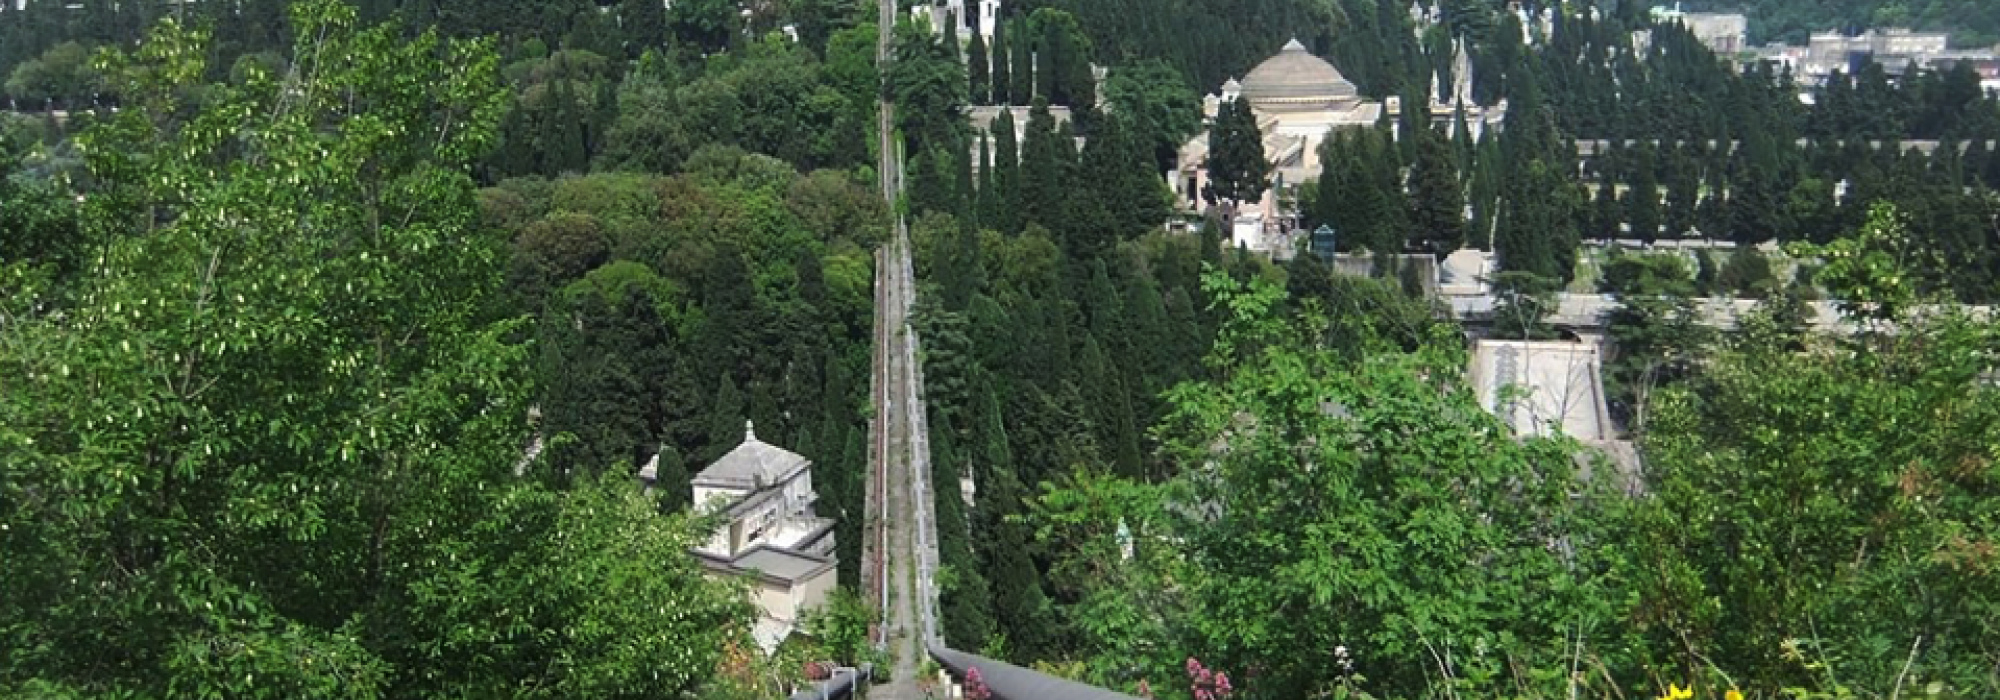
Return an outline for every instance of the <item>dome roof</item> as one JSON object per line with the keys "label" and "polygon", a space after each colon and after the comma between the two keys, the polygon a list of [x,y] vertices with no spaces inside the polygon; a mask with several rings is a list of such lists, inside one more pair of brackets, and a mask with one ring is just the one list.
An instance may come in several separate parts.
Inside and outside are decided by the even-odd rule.
{"label": "dome roof", "polygon": [[1359,91],[1332,64],[1308,51],[1300,42],[1295,39],[1285,45],[1281,51],[1252,70],[1242,79],[1242,96],[1253,103],[1273,101],[1289,102],[1355,99]]}

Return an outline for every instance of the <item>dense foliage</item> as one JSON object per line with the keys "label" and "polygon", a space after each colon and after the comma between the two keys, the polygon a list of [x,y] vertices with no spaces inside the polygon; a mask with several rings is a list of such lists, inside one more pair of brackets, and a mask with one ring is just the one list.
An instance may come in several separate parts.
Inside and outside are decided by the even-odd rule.
{"label": "dense foliage", "polygon": [[[762,439],[812,457],[821,514],[838,518],[842,582],[860,566],[873,250],[902,215],[915,243],[947,643],[1116,688],[1201,697],[1640,697],[1687,685],[1716,697],[1987,697],[2000,659],[1995,324],[1949,303],[1999,298],[1999,104],[1968,70],[1839,76],[1805,105],[1787,75],[1722,63],[1682,29],[1651,25],[1639,3],[1529,4],[1527,19],[1482,0],[1445,0],[1429,25],[1396,0],[1025,0],[1007,5],[993,41],[955,42],[913,22],[876,28],[872,2],[397,0],[163,4],[0,2],[0,69],[15,107],[44,115],[0,120],[0,695],[767,697],[783,694],[809,658],[864,662],[872,611],[846,591],[804,625],[819,648],[754,652],[742,592],[705,578],[683,551],[710,525],[685,515],[689,477],[742,439],[746,418]],[[1224,248],[1219,218],[1168,234],[1175,207],[1158,175],[1188,137],[1212,128],[1215,204],[1253,203],[1273,186],[1254,113],[1235,103],[1205,126],[1198,97],[1296,38],[1327,56],[1368,95],[1419,104],[1469,50],[1474,102],[1447,127],[1407,115],[1328,138],[1317,182],[1296,184],[1306,226],[1335,225],[1346,250],[1443,254],[1468,245],[1497,252],[1502,337],[1557,338],[1543,317],[1564,285],[1616,297],[1604,377],[1614,415],[1638,443],[1643,470],[1625,474],[1564,439],[1517,439],[1465,387],[1462,331],[1422,296],[1423,280],[1346,277],[1309,255],[1278,265]],[[876,102],[893,100],[907,188],[893,205],[874,189]],[[1751,5],[1767,34],[1898,8],[1854,1],[1817,10]],[[1582,241],[1678,238],[1789,246],[1662,256]],[[1694,298],[1728,295],[1765,301],[1729,332],[1700,328]],[[1846,313],[1842,336],[1809,331],[1803,301],[1826,294]],[[1939,1],[1906,11],[1914,22],[1982,22]],[[1505,125],[1472,137],[1466,114],[1506,101]],[[979,103],[1021,106],[975,132],[960,111]],[[642,496],[631,475],[657,456],[656,490]]]}
{"label": "dense foliage", "polygon": [[[0,688],[35,696],[365,697],[500,694],[558,697],[677,694],[701,685],[729,639],[747,639],[749,608],[680,553],[699,536],[685,516],[664,517],[621,476],[552,488],[546,463],[522,462],[531,386],[519,323],[492,315],[505,245],[475,223],[467,164],[490,143],[503,102],[489,45],[357,28],[352,9],[308,2],[295,13],[302,64],[282,77],[253,70],[238,84],[203,84],[205,34],[166,23],[135,50],[102,64],[120,83],[129,106],[83,136],[91,181],[82,206],[8,219],[6,236],[64,227],[81,256],[9,248],[0,366],[0,470],[4,470]],[[14,212],[38,195],[9,188],[3,210]],[[206,94],[199,111],[186,101],[197,89]]]}

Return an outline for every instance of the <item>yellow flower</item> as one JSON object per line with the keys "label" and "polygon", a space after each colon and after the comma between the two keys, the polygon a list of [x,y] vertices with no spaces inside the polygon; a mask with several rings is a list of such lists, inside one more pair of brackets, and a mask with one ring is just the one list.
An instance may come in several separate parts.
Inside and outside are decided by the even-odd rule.
{"label": "yellow flower", "polygon": [[1685,689],[1680,688],[1677,684],[1671,684],[1666,694],[1659,697],[1658,700],[1692,700],[1693,696],[1692,687]]}
{"label": "yellow flower", "polygon": [[1744,700],[1743,694],[1739,691],[1735,689],[1732,689],[1725,692],[1724,700]]}

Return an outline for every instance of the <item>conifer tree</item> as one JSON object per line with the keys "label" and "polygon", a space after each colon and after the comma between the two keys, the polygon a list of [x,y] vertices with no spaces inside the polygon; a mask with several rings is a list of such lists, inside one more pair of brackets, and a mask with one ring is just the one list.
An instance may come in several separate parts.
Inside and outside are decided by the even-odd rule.
{"label": "conifer tree", "polygon": [[989,437],[982,473],[990,475],[979,487],[981,495],[975,520],[976,541],[981,545],[980,557],[993,597],[993,620],[1005,622],[1005,629],[996,631],[1005,634],[1007,657],[1020,664],[1043,658],[1051,649],[1054,623],[1038,570],[1026,551],[1031,537],[1025,524],[1009,521],[1007,516],[1023,510],[1023,481],[1014,462],[1011,450],[993,449],[1005,445],[1004,441],[996,443]]}
{"label": "conifer tree", "polygon": [[1122,298],[1127,346],[1134,361],[1126,374],[1134,412],[1141,424],[1150,425],[1159,414],[1159,394],[1168,387],[1169,365],[1172,361],[1170,332],[1166,306],[1158,285],[1152,275],[1140,271],[1125,276]]}
{"label": "conifer tree", "polygon": [[994,148],[994,164],[992,181],[994,185],[995,201],[998,217],[987,225],[1009,234],[1019,234],[1024,224],[1021,213],[1021,198],[1022,176],[1020,165],[1021,150],[1011,109],[1003,110],[993,122]]}
{"label": "conifer tree", "polygon": [[945,15],[944,32],[936,38],[943,50],[944,58],[953,65],[960,65],[964,62],[956,28],[958,24],[958,19],[955,13],[947,12]]}
{"label": "conifer tree", "polygon": [[669,31],[665,3],[655,0],[621,0],[619,7],[619,26],[623,30],[627,56],[636,60],[647,51],[664,45]]}
{"label": "conifer tree", "polygon": [[1616,196],[1616,184],[1607,177],[1597,183],[1592,204],[1588,214],[1589,235],[1601,240],[1615,240],[1621,237],[1622,229],[1627,213],[1627,209]]}
{"label": "conifer tree", "polygon": [[1037,97],[1031,110],[1025,136],[1021,166],[1021,193],[1019,199],[1019,209],[1024,223],[1040,225],[1053,230],[1064,225],[1061,215],[1064,210],[1065,181],[1073,147],[1061,140],[1047,101]]}
{"label": "conifer tree", "polygon": [[1466,107],[1461,103],[1454,108],[1452,143],[1454,155],[1460,170],[1461,178],[1469,184],[1473,164],[1476,156],[1476,145],[1466,118]]}
{"label": "conifer tree", "polygon": [[542,110],[545,128],[544,164],[543,172],[548,174],[581,173],[587,169],[587,149],[583,127],[584,115],[580,109],[571,81],[565,77],[555,81],[551,97],[553,103]]}
{"label": "conifer tree", "polygon": [[659,497],[662,508],[672,511],[688,508],[692,503],[691,477],[678,450],[671,445],[665,445],[660,448],[656,469],[655,492]]}
{"label": "conifer tree", "polygon": [[1095,82],[1089,62],[1090,44],[1073,14],[1054,8],[1042,8],[1035,11],[1029,22],[1038,30],[1035,85],[1037,96],[1047,99],[1052,104],[1065,105],[1077,110],[1089,109],[1095,102]]}
{"label": "conifer tree", "polygon": [[1192,369],[1198,367],[1206,348],[1204,331],[1192,297],[1187,287],[1176,286],[1166,294],[1167,333],[1170,339],[1164,346],[1170,354],[1165,365],[1168,373],[1161,382],[1162,386],[1170,387],[1180,381],[1191,378]]}
{"label": "conifer tree", "polygon": [[867,440],[865,431],[850,422],[846,427],[841,462],[846,470],[844,503],[847,504],[840,520],[840,527],[847,527],[849,535],[837,537],[836,545],[841,568],[840,581],[858,587],[862,545],[861,528],[863,521],[864,482],[858,477],[865,471],[867,463],[866,451]]}
{"label": "conifer tree", "polygon": [[977,162],[976,222],[981,228],[998,229],[1002,219],[1001,208],[1003,204],[1000,199],[995,180],[994,165],[991,150],[991,138],[987,133],[982,132],[977,135],[978,141]]}
{"label": "conifer tree", "polygon": [[1495,239],[1500,209],[1499,198],[1504,188],[1502,170],[1504,157],[1492,130],[1483,131],[1478,141],[1477,154],[1473,163],[1473,174],[1470,180],[1469,191],[1473,214],[1473,225],[1469,239],[1470,244],[1482,250],[1491,251],[1496,248]]}
{"label": "conifer tree", "polygon": [[979,226],[977,204],[977,190],[971,144],[963,134],[955,134],[952,138],[954,146],[945,153],[949,158],[949,164],[955,177],[954,188],[955,199],[951,211],[969,226]]}
{"label": "conifer tree", "polygon": [[1100,197],[1108,208],[1115,236],[1120,239],[1131,239],[1157,229],[1173,212],[1173,195],[1156,170],[1156,163],[1142,134],[1136,130],[1131,119],[1123,114],[1098,118],[1099,128],[1092,141],[1103,140],[1097,163],[1085,163],[1086,176],[1100,188]]}
{"label": "conifer tree", "polygon": [[1642,145],[1634,155],[1629,186],[1625,196],[1624,208],[1632,233],[1640,240],[1649,244],[1658,238],[1661,222],[1660,199],[1655,163],[1651,148]]}
{"label": "conifer tree", "polygon": [[972,105],[985,105],[996,103],[991,98],[992,81],[989,52],[982,33],[975,30],[972,35],[967,57],[970,86],[969,100]]}
{"label": "conifer tree", "polygon": [[1254,113],[1246,102],[1240,99],[1223,102],[1209,136],[1210,146],[1207,165],[1209,182],[1202,195],[1212,205],[1225,204],[1225,217],[1233,220],[1236,209],[1244,202],[1259,200],[1270,185],[1270,167],[1263,149],[1263,138]]}
{"label": "conifer tree", "polygon": [[1666,152],[1664,167],[1666,193],[1663,214],[1665,237],[1676,239],[1686,237],[1694,226],[1696,201],[1699,193],[1699,174],[1695,161],[1681,148],[1675,147]]}
{"label": "conifer tree", "polygon": [[[950,574],[941,596],[944,633],[947,643],[958,648],[973,649],[982,648],[992,633],[992,619],[984,604],[991,599],[984,576],[977,565],[971,544],[972,533],[960,489],[960,480],[971,460],[965,458],[965,452],[955,447],[952,429],[936,430],[931,444],[932,452],[934,510],[940,563]],[[943,427],[950,424],[934,407],[932,425]]]}
{"label": "conifer tree", "polygon": [[953,157],[943,148],[933,148],[919,153],[912,159],[909,195],[911,213],[936,212],[952,214],[961,200],[955,186],[959,178],[953,167]]}
{"label": "conifer tree", "polygon": [[1011,75],[1012,51],[1019,51],[1010,47],[1008,32],[1009,22],[996,18],[993,30],[993,40],[990,59],[989,104],[1008,106],[1017,104],[1013,99],[1013,84]]}
{"label": "conifer tree", "polygon": [[1560,248],[1565,237],[1560,233],[1571,219],[1560,207],[1555,194],[1565,187],[1561,177],[1539,160],[1533,160],[1509,181],[1496,239],[1501,270],[1529,273],[1539,278],[1567,280],[1560,262]]}
{"label": "conifer tree", "polygon": [[1031,105],[1037,96],[1035,92],[1036,81],[1037,53],[1040,48],[1033,40],[1033,34],[1027,30],[1030,26],[1025,19],[1014,20],[1013,44],[1010,48],[1011,52],[1010,85],[1011,105]]}
{"label": "conifer tree", "polygon": [[1411,176],[1411,229],[1425,251],[1441,256],[1463,247],[1465,240],[1464,193],[1451,147],[1444,136],[1428,128],[1418,130],[1416,157]]}
{"label": "conifer tree", "polygon": [[739,390],[733,377],[724,374],[710,410],[708,446],[703,462],[713,462],[742,443],[745,437],[747,409],[745,399]]}

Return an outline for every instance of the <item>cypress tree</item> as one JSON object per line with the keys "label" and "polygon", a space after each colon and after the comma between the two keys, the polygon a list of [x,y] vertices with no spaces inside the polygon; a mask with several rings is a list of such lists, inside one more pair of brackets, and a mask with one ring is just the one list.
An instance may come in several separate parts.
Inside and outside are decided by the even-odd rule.
{"label": "cypress tree", "polygon": [[546,118],[548,141],[544,148],[544,174],[553,176],[565,173],[580,173],[586,169],[587,155],[582,115],[570,80],[561,78],[556,80],[552,96],[553,104],[542,110]]}
{"label": "cypress tree", "polygon": [[863,475],[868,464],[866,454],[866,437],[864,432],[851,423],[846,426],[844,444],[840,462],[846,475],[843,479],[844,492],[840,501],[845,504],[837,527],[847,527],[846,534],[836,534],[836,546],[841,569],[839,577],[842,583],[858,587],[861,558],[863,509],[861,505],[865,499]]}
{"label": "cypress tree", "polygon": [[1493,131],[1483,131],[1479,140],[1469,189],[1474,223],[1468,242],[1482,250],[1492,251],[1497,247],[1495,237],[1497,233],[1499,213],[1499,197],[1503,189],[1502,167],[1504,158]]}
{"label": "cypress tree", "polygon": [[670,445],[660,447],[656,469],[655,493],[659,495],[661,507],[669,511],[677,511],[688,508],[692,503],[691,479],[684,462],[677,449]]}
{"label": "cypress tree", "polygon": [[610,80],[597,80],[594,104],[586,135],[586,151],[583,166],[587,168],[588,163],[606,148],[611,128],[617,117],[618,109],[615,84]]}
{"label": "cypress tree", "polygon": [[1000,209],[1001,205],[996,187],[989,135],[982,131],[978,136],[977,167],[976,222],[979,226],[991,229],[999,229],[1001,217]]}
{"label": "cypress tree", "polygon": [[1620,238],[1621,228],[1626,216],[1626,208],[1617,197],[1615,183],[1608,178],[1598,183],[1590,213],[1589,227],[1591,235],[1601,240],[1614,240]]}
{"label": "cypress tree", "polygon": [[1164,367],[1165,373],[1161,382],[1161,387],[1169,387],[1192,376],[1192,370],[1200,366],[1200,361],[1207,349],[1205,342],[1205,333],[1191,296],[1186,287],[1174,287],[1167,293],[1165,304],[1167,320],[1166,335],[1170,339],[1164,346],[1168,354]]}
{"label": "cypress tree", "polygon": [[1010,106],[1015,104],[1012,93],[1013,86],[1010,69],[1011,57],[1008,39],[1008,27],[1010,23],[996,18],[994,29],[994,38],[991,48],[989,94],[990,104]]}
{"label": "cypress tree", "polygon": [[[962,649],[982,648],[992,633],[992,619],[984,604],[992,597],[974,556],[970,540],[973,534],[965,512],[960,482],[964,460],[961,450],[956,449],[951,429],[936,431],[932,446],[934,512],[940,563],[953,572],[949,587],[941,594],[944,632],[947,643]],[[949,424],[937,410],[933,410],[933,425],[944,426]]]}
{"label": "cypress tree", "polygon": [[1019,234],[1024,224],[1021,214],[1021,199],[1022,177],[1020,165],[1021,153],[1012,109],[1002,111],[993,124],[995,144],[993,176],[995,206],[998,214],[995,220],[987,224],[1009,234]]}
{"label": "cypress tree", "polygon": [[1465,239],[1464,194],[1451,147],[1442,135],[1425,127],[1416,134],[1418,142],[1411,178],[1410,217],[1413,232],[1424,249],[1441,257],[1463,246]]}
{"label": "cypress tree", "polygon": [[1062,143],[1047,102],[1038,96],[1031,111],[1023,146],[1019,208],[1023,221],[1028,224],[1037,224],[1053,230],[1065,223],[1061,217],[1064,199],[1064,179],[1069,158],[1063,152],[1071,148],[1069,144]]}
{"label": "cypress tree", "polygon": [[1364,222],[1356,227],[1356,237],[1368,243],[1369,249],[1377,253],[1390,254],[1400,252],[1406,244],[1409,208],[1402,175],[1402,153],[1395,141],[1390,126],[1364,132],[1360,141],[1364,146],[1361,163],[1365,180],[1360,193]]}
{"label": "cypress tree", "polygon": [[954,214],[961,196],[954,189],[960,178],[953,170],[954,160],[948,152],[940,147],[917,153],[910,166],[913,176],[910,181],[909,202],[912,213],[935,212]]}
{"label": "cypress tree", "polygon": [[712,462],[743,442],[746,428],[746,411],[745,400],[732,377],[725,374],[718,389],[714,402],[711,406],[708,436],[708,445],[703,462]]}
{"label": "cypress tree", "polygon": [[1695,163],[1682,148],[1675,147],[1667,151],[1664,165],[1666,193],[1663,215],[1665,227],[1665,237],[1676,239],[1686,237],[1694,225],[1696,203],[1699,192],[1699,175]]}
{"label": "cypress tree", "polygon": [[1213,217],[1206,217],[1199,230],[1198,237],[1199,257],[1204,267],[1211,269],[1220,269],[1222,260],[1221,253],[1221,234],[1220,227],[1226,225]]}
{"label": "cypress tree", "polygon": [[1259,200],[1270,185],[1270,167],[1263,149],[1263,139],[1254,114],[1247,103],[1240,99],[1223,102],[1210,133],[1210,151],[1208,159],[1209,182],[1202,195],[1212,206],[1226,202],[1225,219],[1233,219],[1236,209],[1242,202]]}
{"label": "cypress tree", "polygon": [[974,155],[966,136],[961,134],[952,137],[953,147],[948,152],[949,164],[955,176],[953,206],[949,209],[963,221],[972,226],[978,225],[977,196],[973,159]]}
{"label": "cypress tree", "polygon": [[993,465],[995,476],[990,484],[981,488],[991,494],[982,499],[978,521],[981,527],[975,534],[976,540],[985,546],[982,557],[993,600],[994,620],[1005,621],[1006,657],[1021,665],[1047,658],[1055,632],[1050,606],[1042,586],[1040,573],[1027,551],[1030,537],[1025,524],[1007,521],[1006,515],[1022,512],[1021,486],[1010,465]]}
{"label": "cypress tree", "polygon": [[1563,279],[1557,248],[1562,238],[1557,232],[1566,218],[1551,199],[1551,193],[1562,187],[1561,179],[1539,160],[1528,161],[1523,171],[1510,179],[1496,239],[1500,268],[1505,271],[1527,272],[1541,278]]}
{"label": "cypress tree", "polygon": [[1073,383],[1084,400],[1100,455],[1109,459],[1117,474],[1133,478],[1143,477],[1136,425],[1131,409],[1129,395],[1122,385],[1120,373],[1113,368],[1096,334],[1087,330],[1075,367],[1077,374]]}
{"label": "cypress tree", "polygon": [[981,32],[975,30],[972,36],[968,54],[968,74],[970,85],[969,102],[974,105],[992,104],[991,95],[992,76],[991,76],[988,48]]}
{"label": "cypress tree", "polygon": [[1155,229],[1172,214],[1172,195],[1154,168],[1154,162],[1145,143],[1126,115],[1112,115],[1097,120],[1098,128],[1086,144],[1083,156],[1084,185],[1091,188],[1109,216],[1107,227],[1100,238],[1120,240],[1135,238]]}
{"label": "cypress tree", "polygon": [[1660,201],[1655,163],[1650,147],[1642,145],[1634,156],[1629,187],[1625,197],[1625,213],[1633,234],[1640,240],[1649,244],[1658,238],[1661,221]]}
{"label": "cypress tree", "polygon": [[1469,183],[1472,165],[1476,156],[1476,145],[1471,135],[1466,116],[1465,106],[1461,103],[1455,107],[1453,125],[1452,144],[1455,158],[1460,170],[1461,177]]}
{"label": "cypress tree", "polygon": [[1014,25],[1016,42],[1011,48],[1011,104],[1020,105],[1029,105],[1035,101],[1035,72],[1037,60],[1036,53],[1039,48],[1032,40],[1032,34],[1023,31],[1027,26],[1024,20],[1015,20]]}
{"label": "cypress tree", "polygon": [[657,0],[621,0],[619,9],[620,17],[620,27],[624,33],[627,56],[634,59],[641,57],[646,50],[664,45],[668,32],[665,4]]}
{"label": "cypress tree", "polygon": [[945,31],[938,39],[943,49],[944,55],[950,64],[958,65],[963,63],[957,31],[958,19],[955,13],[947,12],[945,18]]}
{"label": "cypress tree", "polygon": [[1163,409],[1157,396],[1166,388],[1167,364],[1171,361],[1167,311],[1157,283],[1150,274],[1136,271],[1125,276],[1122,292],[1127,356],[1135,361],[1126,366],[1127,387],[1137,425],[1151,425]]}

